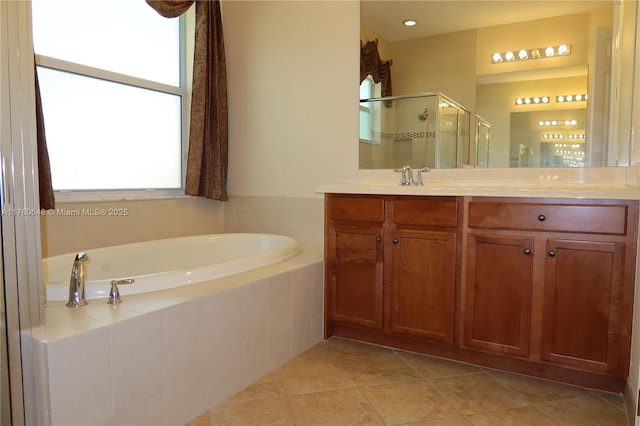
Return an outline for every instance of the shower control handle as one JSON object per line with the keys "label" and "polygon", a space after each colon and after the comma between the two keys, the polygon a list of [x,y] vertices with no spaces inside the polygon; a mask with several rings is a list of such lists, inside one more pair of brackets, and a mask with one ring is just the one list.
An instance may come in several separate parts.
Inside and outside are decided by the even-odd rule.
{"label": "shower control handle", "polygon": [[115,305],[121,303],[122,301],[120,298],[119,291],[117,286],[120,285],[131,284],[135,281],[132,277],[128,279],[114,280],[111,281],[111,285],[110,292],[107,302],[109,304]]}

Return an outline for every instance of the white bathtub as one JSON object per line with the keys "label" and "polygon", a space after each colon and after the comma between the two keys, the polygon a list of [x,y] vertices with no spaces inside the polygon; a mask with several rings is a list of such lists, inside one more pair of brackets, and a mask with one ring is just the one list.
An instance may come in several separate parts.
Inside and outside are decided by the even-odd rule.
{"label": "white bathtub", "polygon": [[[137,243],[94,249],[85,249],[89,259],[85,264],[85,291],[87,300],[108,297],[111,280],[134,279],[132,284],[119,286],[120,295],[143,293],[194,284],[239,273],[282,261],[299,253],[301,249],[299,243],[294,239],[285,236],[266,234],[243,234],[229,233],[183,237]],[[68,298],[71,269],[76,253],[69,253],[43,259],[43,280],[46,284],[47,301],[60,301]]]}

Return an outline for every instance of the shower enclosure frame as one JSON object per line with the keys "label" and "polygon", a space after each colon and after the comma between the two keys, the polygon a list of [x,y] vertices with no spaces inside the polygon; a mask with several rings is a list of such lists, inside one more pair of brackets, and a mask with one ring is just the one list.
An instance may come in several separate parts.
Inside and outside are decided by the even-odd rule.
{"label": "shower enclosure frame", "polygon": [[[434,168],[458,168],[470,165],[472,161],[471,154],[471,138],[472,132],[471,125],[471,111],[458,102],[439,92],[426,92],[417,94],[405,95],[401,95],[360,99],[360,106],[364,103],[378,103],[387,107],[391,107],[395,102],[409,99],[430,98],[436,98],[436,107],[433,111],[429,110],[425,119],[421,118],[427,111],[426,107],[424,113],[417,111],[416,115],[420,121],[424,121],[435,120],[436,124],[434,140],[434,165],[424,164],[416,165],[416,167],[421,167],[427,165]],[[444,131],[441,127],[443,118],[443,111],[449,107],[453,108],[457,111],[455,129],[455,152],[453,152],[454,158],[449,162],[454,165],[449,167],[444,167],[442,159],[443,150],[441,145]],[[466,122],[461,124],[461,116],[466,117]],[[465,143],[461,143],[464,137],[468,138]]]}
{"label": "shower enclosure frame", "polygon": [[39,211],[35,110],[35,87],[30,2],[0,2],[0,90],[2,94],[0,110],[0,204],[3,212],[0,222],[0,235],[2,239],[0,272],[4,296],[2,311],[6,342],[5,346],[8,375],[8,388],[2,388],[9,393],[10,409],[10,424],[17,426],[28,424],[39,424],[36,401],[35,369],[31,335],[31,330],[44,322],[44,298],[41,274],[40,215],[34,213]]}

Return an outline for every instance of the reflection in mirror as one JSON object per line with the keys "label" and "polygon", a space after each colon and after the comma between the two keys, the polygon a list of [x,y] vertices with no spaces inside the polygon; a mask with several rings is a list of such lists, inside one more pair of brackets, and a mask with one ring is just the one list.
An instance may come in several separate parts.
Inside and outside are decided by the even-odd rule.
{"label": "reflection in mirror", "polygon": [[[391,74],[394,96],[403,98],[396,107],[419,94],[428,93],[442,94],[464,108],[474,122],[465,124],[469,137],[458,138],[461,144],[455,147],[455,158],[447,157],[435,148],[447,145],[439,139],[421,141],[413,129],[396,127],[401,123],[417,121],[416,115],[425,111],[422,105],[407,106],[406,118],[399,108],[394,112],[393,129],[380,129],[385,133],[406,133],[404,138],[384,149],[384,142],[360,138],[360,168],[391,168],[405,163],[433,167],[548,167],[623,166],[637,162],[630,156],[629,141],[631,94],[634,57],[636,1],[524,1],[512,2],[481,1],[405,1],[361,0],[361,43],[375,39],[382,61],[392,60]],[[539,128],[530,124],[539,121],[558,121],[568,114],[578,116],[576,127]],[[581,138],[572,153],[560,153],[576,136]],[[401,21],[409,18],[415,19],[419,24],[410,28],[402,28]],[[360,99],[379,96],[373,83],[368,93]],[[561,96],[581,95],[580,101],[566,102]],[[546,57],[546,47],[554,47],[553,56]],[[501,63],[492,59],[496,52],[502,55]],[[612,39],[619,43],[619,49],[612,49]],[[506,52],[512,52],[514,60],[507,60]],[[530,125],[526,132],[522,124],[528,120]],[[420,157],[408,159],[409,152]],[[565,55],[558,47],[566,45]],[[611,93],[621,94],[617,100]]]}
{"label": "reflection in mirror", "polygon": [[412,96],[385,97],[361,100],[360,105],[360,168],[381,169],[391,168],[398,169],[407,164],[416,169],[426,166],[430,168],[454,168],[469,162],[470,132],[470,111],[441,93],[426,93]]}

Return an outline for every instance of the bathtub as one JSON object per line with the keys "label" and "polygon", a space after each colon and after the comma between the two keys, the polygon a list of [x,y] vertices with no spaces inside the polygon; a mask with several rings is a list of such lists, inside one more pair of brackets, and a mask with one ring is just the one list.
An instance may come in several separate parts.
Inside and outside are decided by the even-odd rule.
{"label": "bathtub", "polygon": [[[289,258],[299,253],[301,248],[296,240],[285,236],[266,234],[234,233],[183,237],[143,242],[102,248],[82,250],[88,255],[88,260],[85,264],[85,293],[88,300],[108,297],[112,280],[134,279],[132,284],[119,286],[120,295],[144,293],[189,285],[224,277],[272,264]],[[69,253],[43,259],[42,269],[47,301],[62,301],[68,298],[71,269],[76,253]]]}

